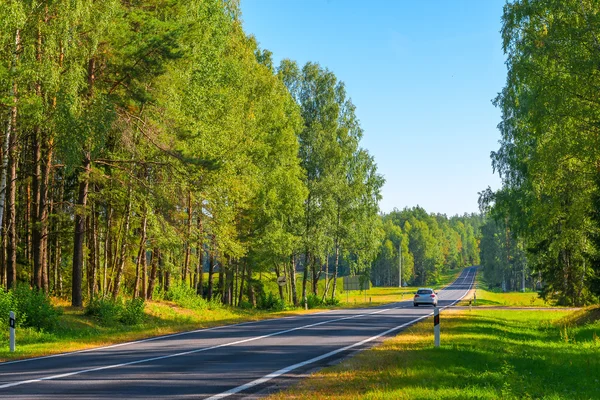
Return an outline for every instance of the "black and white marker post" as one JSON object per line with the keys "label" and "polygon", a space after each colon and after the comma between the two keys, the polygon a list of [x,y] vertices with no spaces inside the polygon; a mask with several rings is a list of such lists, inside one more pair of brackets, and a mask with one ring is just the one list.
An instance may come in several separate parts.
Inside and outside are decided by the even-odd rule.
{"label": "black and white marker post", "polygon": [[14,352],[15,350],[15,315],[13,311],[10,311],[9,316],[10,339],[10,352]]}
{"label": "black and white marker post", "polygon": [[435,306],[434,311],[434,343],[435,347],[440,347],[440,323],[439,308]]}

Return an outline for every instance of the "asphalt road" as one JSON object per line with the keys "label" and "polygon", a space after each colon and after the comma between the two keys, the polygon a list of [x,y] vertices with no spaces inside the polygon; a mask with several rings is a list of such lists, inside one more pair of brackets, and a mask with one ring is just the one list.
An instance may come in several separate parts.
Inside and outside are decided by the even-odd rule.
{"label": "asphalt road", "polygon": [[[238,398],[275,389],[307,372],[331,363],[356,351],[372,345],[433,314],[433,307],[413,307],[411,299],[379,307],[333,311],[253,322],[200,330],[60,355],[0,363],[0,398],[27,399],[170,398]],[[439,292],[439,308],[451,306],[467,294],[473,283],[476,268],[472,267],[464,270],[456,282]]]}

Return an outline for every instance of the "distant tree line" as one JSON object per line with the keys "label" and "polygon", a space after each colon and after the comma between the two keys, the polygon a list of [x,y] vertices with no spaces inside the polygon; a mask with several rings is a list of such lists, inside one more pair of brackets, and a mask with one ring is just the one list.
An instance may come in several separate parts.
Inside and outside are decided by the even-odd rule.
{"label": "distant tree line", "polygon": [[[335,297],[338,268],[343,262],[351,273],[363,274],[377,255],[382,234],[378,210],[382,180],[372,156],[359,146],[363,132],[344,86],[333,73],[313,62],[301,67],[289,59],[274,67],[270,51],[260,49],[254,38],[243,33],[237,0],[212,0],[169,1],[5,0],[0,8],[0,112],[2,139],[0,171],[0,285],[12,289],[19,281],[45,293],[71,297],[74,307],[96,296],[117,297],[124,293],[145,299],[177,282],[194,288],[200,296],[234,305],[246,300],[254,304],[259,273],[268,271],[285,277],[295,305],[319,291],[317,281],[332,269],[323,295]],[[302,274],[301,298],[297,298],[296,271]]]}
{"label": "distant tree line", "polygon": [[385,235],[378,255],[373,264],[371,271],[371,281],[378,286],[398,286],[400,275],[400,251],[402,255],[401,265],[402,283],[418,286],[435,284],[439,281],[441,272],[473,265],[479,265],[479,231],[483,221],[483,217],[477,214],[449,217],[443,214],[429,214],[422,208],[418,206],[410,209],[396,210],[382,216],[383,228]]}
{"label": "distant tree line", "polygon": [[565,305],[580,305],[598,302],[600,295],[600,122],[600,9],[596,0],[514,0],[504,6],[502,36],[508,71],[506,85],[494,102],[502,112],[502,121],[499,126],[502,137],[499,150],[491,154],[493,166],[502,176],[502,188],[494,192],[489,189],[480,195],[481,206],[490,217],[483,230],[482,245],[482,261],[485,273],[496,283],[503,282],[510,288],[521,287],[519,275],[525,273],[527,282],[540,289],[543,297]]}

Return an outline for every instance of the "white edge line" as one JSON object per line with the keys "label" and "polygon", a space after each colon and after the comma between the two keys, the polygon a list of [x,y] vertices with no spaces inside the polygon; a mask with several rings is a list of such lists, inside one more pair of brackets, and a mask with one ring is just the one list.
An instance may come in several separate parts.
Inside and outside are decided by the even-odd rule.
{"label": "white edge line", "polygon": [[192,354],[198,353],[215,349],[249,342],[271,337],[288,333],[295,331],[322,325],[329,323],[377,314],[397,308],[380,309],[370,313],[362,314],[358,314],[340,318],[328,320],[306,325],[272,333],[217,345],[163,356],[144,359],[129,362],[103,366],[89,369],[75,371],[67,373],[28,380],[9,383],[0,385],[0,389],[3,389],[26,384],[58,379],[70,376],[97,371],[144,363],[154,361]]}
{"label": "white edge line", "polygon": [[[206,400],[218,400],[232,395],[269,381],[280,376],[302,367],[319,361],[345,351],[372,341],[400,329],[413,324],[423,319],[430,317],[433,313],[428,314],[403,324],[390,329],[379,334],[361,341],[313,358],[284,368],[266,375],[263,377],[210,397]],[[472,281],[468,290],[457,300],[450,305],[442,308],[442,310],[456,303],[466,296],[471,289],[472,285]],[[469,275],[469,271],[467,271],[467,275],[462,279],[465,280]]]}
{"label": "white edge line", "polygon": [[210,397],[206,400],[214,400],[221,399],[240,392],[255,386],[269,381],[282,375],[302,367],[319,361],[337,354],[362,345],[377,339],[381,337],[415,323],[423,319],[428,318],[432,314],[428,314],[406,323],[387,330],[379,334],[350,345],[332,351],[302,362],[292,365],[271,373],[263,377],[219,394]]}

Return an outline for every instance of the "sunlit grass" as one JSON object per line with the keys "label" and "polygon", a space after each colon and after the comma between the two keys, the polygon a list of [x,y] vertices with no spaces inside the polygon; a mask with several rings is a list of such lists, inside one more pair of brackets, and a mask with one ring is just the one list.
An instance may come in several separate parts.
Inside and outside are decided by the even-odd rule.
{"label": "sunlit grass", "polygon": [[482,277],[481,273],[478,272],[474,289],[459,305],[468,305],[469,303],[473,306],[500,306],[523,307],[553,307],[553,304],[540,298],[537,292],[530,291],[520,292],[501,292],[488,290],[485,282]]}
{"label": "sunlit grass", "polygon": [[442,344],[440,348],[433,347],[432,321],[428,320],[418,324],[378,347],[361,353],[336,366],[324,369],[286,391],[270,397],[270,399],[470,399],[600,399],[600,342],[597,338],[600,333],[600,320],[588,321],[583,325],[570,325],[570,337],[565,337],[565,319],[573,314],[567,311],[522,311],[474,309],[470,311],[446,311],[442,313]]}

